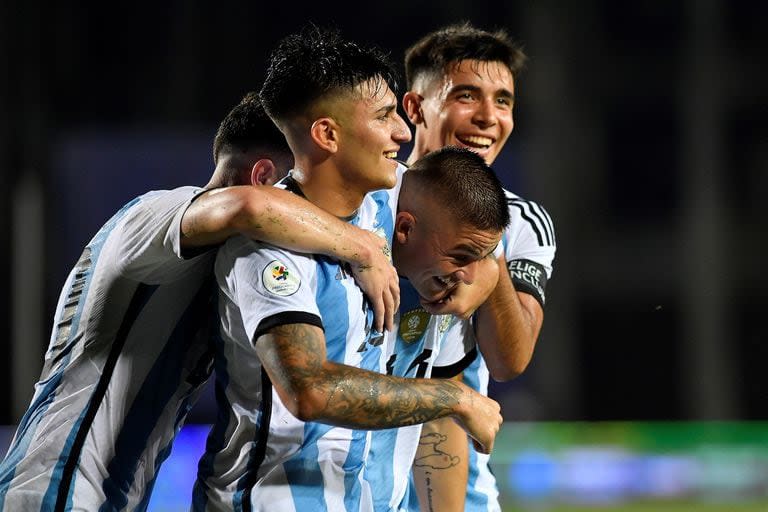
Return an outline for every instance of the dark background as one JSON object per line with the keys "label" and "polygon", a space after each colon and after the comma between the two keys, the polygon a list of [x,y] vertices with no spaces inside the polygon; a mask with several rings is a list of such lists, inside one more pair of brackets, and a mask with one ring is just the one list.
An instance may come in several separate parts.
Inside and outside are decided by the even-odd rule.
{"label": "dark background", "polygon": [[[308,21],[338,26],[348,38],[383,46],[400,63],[405,48],[429,30],[466,19],[486,29],[505,28],[525,45],[531,63],[518,81],[514,134],[494,166],[509,188],[544,205],[555,220],[558,248],[542,334],[530,369],[516,381],[492,387],[508,419],[547,420],[768,419],[768,341],[763,322],[768,300],[762,253],[768,226],[768,207],[761,197],[768,186],[768,58],[768,3],[742,0],[665,1],[474,1],[343,3],[188,1],[77,4],[12,0],[0,3],[0,227],[2,283],[0,290],[0,385],[0,423],[15,423],[26,408],[40,369],[59,289],[84,245],[103,222],[126,201],[145,190],[205,183],[213,167],[209,148],[219,121],[247,90],[258,89],[270,47]],[[194,419],[207,422],[206,411]]]}

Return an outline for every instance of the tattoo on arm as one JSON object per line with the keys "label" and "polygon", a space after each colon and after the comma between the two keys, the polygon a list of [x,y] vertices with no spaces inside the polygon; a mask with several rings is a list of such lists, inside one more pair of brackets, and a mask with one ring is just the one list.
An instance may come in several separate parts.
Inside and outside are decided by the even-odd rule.
{"label": "tattoo on arm", "polygon": [[312,392],[325,394],[324,403],[315,420],[350,428],[373,429],[390,428],[421,423],[446,416],[452,412],[462,396],[462,390],[450,380],[436,379],[407,379],[389,376],[325,360],[325,341],[319,328],[305,324],[288,324],[270,330],[271,348],[260,351],[260,357],[271,359],[270,366],[277,375],[271,375],[274,381],[294,393]]}

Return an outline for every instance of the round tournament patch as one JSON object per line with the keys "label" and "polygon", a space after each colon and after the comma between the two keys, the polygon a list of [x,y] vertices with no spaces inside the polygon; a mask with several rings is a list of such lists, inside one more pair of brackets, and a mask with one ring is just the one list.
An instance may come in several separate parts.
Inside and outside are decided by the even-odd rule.
{"label": "round tournament patch", "polygon": [[422,337],[428,325],[431,315],[422,309],[414,309],[402,315],[399,326],[399,335],[405,342],[410,343],[416,341]]}
{"label": "round tournament patch", "polygon": [[299,288],[301,283],[300,279],[295,271],[289,268],[279,260],[272,260],[264,269],[262,273],[262,281],[267,291],[279,296],[289,296],[295,293]]}

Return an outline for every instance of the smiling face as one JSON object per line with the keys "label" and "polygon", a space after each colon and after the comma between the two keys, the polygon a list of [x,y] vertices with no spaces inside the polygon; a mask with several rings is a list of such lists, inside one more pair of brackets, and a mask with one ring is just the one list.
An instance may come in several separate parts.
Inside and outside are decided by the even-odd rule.
{"label": "smiling face", "polygon": [[403,104],[410,120],[416,127],[416,139],[414,153],[409,160],[413,161],[427,153],[449,145],[454,145],[468,148],[480,154],[489,165],[495,160],[513,129],[514,79],[508,67],[500,61],[463,60],[449,67],[446,72],[431,80],[416,81],[414,90],[407,93]]}
{"label": "smiling face", "polygon": [[459,283],[471,284],[477,277],[478,261],[491,256],[501,237],[501,230],[480,230],[470,224],[453,222],[447,218],[444,209],[438,207],[432,199],[425,199],[419,209],[419,213],[409,212],[399,212],[396,220],[393,253],[398,272],[409,279],[421,298],[422,305],[429,310],[429,305],[439,303],[448,297]]}
{"label": "smiling face", "polygon": [[384,81],[370,81],[356,87],[354,92],[340,101],[337,119],[340,133],[338,151],[335,157],[338,166],[348,183],[366,191],[393,187],[395,183],[396,156],[401,144],[411,141],[410,129],[397,112],[397,98]]}

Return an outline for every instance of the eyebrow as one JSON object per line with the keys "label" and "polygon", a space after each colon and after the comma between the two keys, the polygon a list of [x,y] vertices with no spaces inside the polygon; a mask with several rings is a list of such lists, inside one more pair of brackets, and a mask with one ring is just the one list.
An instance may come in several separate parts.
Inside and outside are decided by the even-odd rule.
{"label": "eyebrow", "polygon": [[397,104],[393,102],[393,104],[386,105],[380,108],[376,111],[377,114],[381,113],[383,114],[387,114],[391,112],[397,108]]}
{"label": "eyebrow", "polygon": [[[481,88],[477,86],[468,84],[459,84],[454,86],[449,89],[448,96],[457,92],[467,91],[474,92],[480,92]],[[502,88],[494,93],[498,96],[505,97],[511,100],[514,100],[514,94],[506,88]]]}
{"label": "eyebrow", "polygon": [[469,253],[473,257],[478,259],[482,259],[486,257],[494,252],[498,244],[495,245],[484,254],[477,248],[467,244],[461,244],[453,248],[453,252],[460,252]]}
{"label": "eyebrow", "polygon": [[477,257],[479,255],[482,253],[477,248],[467,244],[461,244],[453,248],[452,252],[465,252]]}

